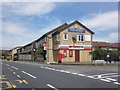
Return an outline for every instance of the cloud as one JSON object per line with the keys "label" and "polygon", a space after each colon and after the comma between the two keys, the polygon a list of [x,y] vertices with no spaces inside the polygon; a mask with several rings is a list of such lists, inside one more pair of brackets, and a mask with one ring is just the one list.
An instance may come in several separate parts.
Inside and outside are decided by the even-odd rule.
{"label": "cloud", "polygon": [[1,48],[6,49],[10,49],[17,46],[22,46],[27,44],[37,39],[47,32],[53,29],[62,24],[61,20],[60,20],[57,18],[55,18],[51,17],[51,21],[48,21],[51,23],[45,26],[47,27],[43,28],[33,28],[25,26],[24,26],[19,22],[14,23],[9,21],[10,22],[3,22],[3,31],[2,38],[1,42],[2,40],[2,45],[0,45],[0,50]]}
{"label": "cloud", "polygon": [[27,2],[25,3],[3,3],[3,7],[4,11],[3,12],[4,15],[9,12],[9,13],[17,15],[30,16],[38,15],[39,16],[44,15],[49,13],[55,8],[55,4],[53,3],[42,2],[38,3],[32,2],[34,3]]}
{"label": "cloud", "polygon": [[118,12],[116,11],[112,11],[110,12],[103,13],[97,14],[93,14],[91,15],[87,18],[81,21],[85,24],[85,25],[91,28],[98,28],[95,30],[101,30],[99,31],[107,30],[111,30],[111,28],[117,28],[118,26]]}
{"label": "cloud", "polygon": [[119,32],[114,32],[112,33],[111,33],[107,35],[106,35],[103,37],[96,36],[92,39],[95,41],[99,41],[112,42],[118,42],[118,36],[119,38],[118,33]]}

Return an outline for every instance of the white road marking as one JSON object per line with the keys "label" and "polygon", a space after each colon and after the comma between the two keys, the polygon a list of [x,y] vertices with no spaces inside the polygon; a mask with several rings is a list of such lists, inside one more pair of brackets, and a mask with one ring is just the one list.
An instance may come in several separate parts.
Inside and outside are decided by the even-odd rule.
{"label": "white road marking", "polygon": [[8,68],[9,70],[11,69],[9,68]]}
{"label": "white road marking", "polygon": [[103,78],[114,77],[119,77],[120,75],[114,75],[110,76],[100,77]]}
{"label": "white road marking", "polygon": [[13,66],[10,67],[13,68],[17,70],[19,69]]}
{"label": "white road marking", "polygon": [[55,70],[53,67],[51,70]]}
{"label": "white road marking", "polygon": [[60,72],[66,72],[64,70],[60,70]]}
{"label": "white road marking", "polygon": [[120,83],[116,82],[113,83],[119,85],[120,85]]}
{"label": "white road marking", "polygon": [[66,73],[71,73],[68,71],[63,71]]}
{"label": "white road marking", "polygon": [[9,64],[6,64],[6,66],[9,66]]}
{"label": "white road marking", "polygon": [[20,78],[20,75],[17,75],[18,78]]}
{"label": "white road marking", "polygon": [[99,79],[106,82],[111,82],[111,81],[104,79]]}
{"label": "white road marking", "polygon": [[77,74],[80,76],[86,76],[83,74]]}
{"label": "white road marking", "polygon": [[42,66],[41,66],[41,68],[46,68]]}
{"label": "white road marking", "polygon": [[13,74],[16,74],[16,72],[13,72]]}
{"label": "white road marking", "polygon": [[77,75],[77,73],[76,73],[72,73],[70,74]]}
{"label": "white road marking", "polygon": [[104,75],[108,75],[119,74],[117,73],[108,73],[106,74],[95,75],[91,75],[93,76],[97,76]]}
{"label": "white road marking", "polygon": [[36,77],[24,71],[21,71],[25,74],[28,75],[33,78],[37,78]]}
{"label": "white road marking", "polygon": [[118,81],[115,79],[109,78],[105,78],[112,81]]}
{"label": "white road marking", "polygon": [[14,70],[11,69],[10,71],[12,72]]}
{"label": "white road marking", "polygon": [[47,84],[47,86],[55,90],[59,90],[57,88],[49,84]]}
{"label": "white road marking", "polygon": [[86,76],[90,78],[94,78],[96,77],[90,76]]}

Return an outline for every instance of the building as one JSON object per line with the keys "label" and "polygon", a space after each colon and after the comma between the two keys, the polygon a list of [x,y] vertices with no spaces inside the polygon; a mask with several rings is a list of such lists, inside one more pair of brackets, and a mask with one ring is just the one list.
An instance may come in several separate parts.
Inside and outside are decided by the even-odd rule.
{"label": "building", "polygon": [[0,58],[5,59],[7,58],[5,57],[9,54],[9,50],[0,50]]}
{"label": "building", "polygon": [[14,48],[10,50],[9,51],[9,56],[7,56],[11,59],[9,60],[17,60],[18,59],[18,55],[17,50],[22,46],[19,46]]}
{"label": "building", "polygon": [[106,50],[118,50],[119,48],[119,43],[115,43],[103,42],[93,41],[92,46],[93,46],[93,50],[97,49],[95,48],[100,48]]}
{"label": "building", "polygon": [[[37,59],[37,57],[35,56],[40,56],[36,54],[37,47],[38,49],[42,44],[45,52],[45,58],[44,58],[46,62],[59,62],[59,61],[64,63],[65,62],[91,62],[91,60],[92,56],[88,53],[92,51],[92,37],[94,33],[94,32],[89,29],[85,26],[79,22],[77,21],[75,21],[70,24],[68,24],[66,23],[56,28],[51,31],[48,32],[41,37],[39,39],[35,40],[34,44],[32,43],[29,44],[24,46],[18,50],[19,55],[19,59],[21,59],[20,56],[21,54],[24,55],[27,53],[28,54],[32,56],[30,57],[36,57],[35,59]],[[35,53],[33,54],[28,52],[33,52],[34,49]],[[26,47],[28,50],[27,52],[25,49]],[[26,58],[22,58],[23,60]],[[30,59],[33,60],[32,58]]]}
{"label": "building", "polygon": [[17,50],[18,56],[18,60],[23,60],[21,61],[26,60],[26,61],[29,60],[34,60],[35,59],[34,55],[35,51],[34,50],[35,46],[34,48],[35,44],[35,41],[34,41],[30,43],[24,46],[23,46]]}

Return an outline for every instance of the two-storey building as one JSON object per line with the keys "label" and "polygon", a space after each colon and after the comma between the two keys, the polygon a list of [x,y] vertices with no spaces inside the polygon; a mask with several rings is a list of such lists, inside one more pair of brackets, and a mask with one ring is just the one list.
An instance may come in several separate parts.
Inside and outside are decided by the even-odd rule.
{"label": "two-storey building", "polygon": [[[69,24],[66,23],[48,32],[34,42],[35,43],[33,44],[31,43],[29,44],[24,46],[19,50],[23,51],[22,50],[22,49],[29,48],[28,46],[32,47],[31,49],[29,49],[30,51],[23,50],[24,52],[19,52],[22,54],[21,58],[26,53],[32,56],[30,57],[35,57],[35,55],[31,53],[33,46],[35,44],[35,49],[39,48],[40,44],[41,45],[45,46],[43,47],[45,52],[45,58],[44,58],[46,62],[60,62],[58,61],[65,62],[91,62],[91,60],[92,56],[88,53],[92,51],[92,37],[94,33],[94,32],[89,29],[85,26],[79,22],[77,21],[75,21]],[[38,58],[37,56],[36,60]],[[32,58],[31,59],[32,61]]]}

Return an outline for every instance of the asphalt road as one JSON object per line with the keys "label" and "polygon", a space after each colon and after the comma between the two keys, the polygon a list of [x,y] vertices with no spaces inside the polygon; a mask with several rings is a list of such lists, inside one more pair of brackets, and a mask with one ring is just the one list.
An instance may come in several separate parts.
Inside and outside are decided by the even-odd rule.
{"label": "asphalt road", "polygon": [[[120,84],[118,80],[119,75],[116,69],[113,65],[111,70],[109,67],[99,67],[98,71],[97,70],[98,67],[95,68],[94,66],[89,66],[89,68],[85,66],[80,67],[78,66],[71,66],[53,65],[37,64],[33,64],[17,62],[5,61],[1,61],[0,63],[0,67],[2,64],[2,75],[0,76],[2,85],[2,88],[11,89],[13,90],[15,88],[29,88],[29,90],[38,90],[34,88],[42,89],[45,88],[53,90],[60,90],[63,88],[70,88],[74,90],[76,88],[96,88],[96,89],[99,88],[106,88],[106,90],[108,90],[108,88],[114,88],[113,90],[117,90],[115,88],[118,88]],[[100,73],[95,73],[96,70],[98,72]],[[106,68],[108,69],[105,69]]]}

